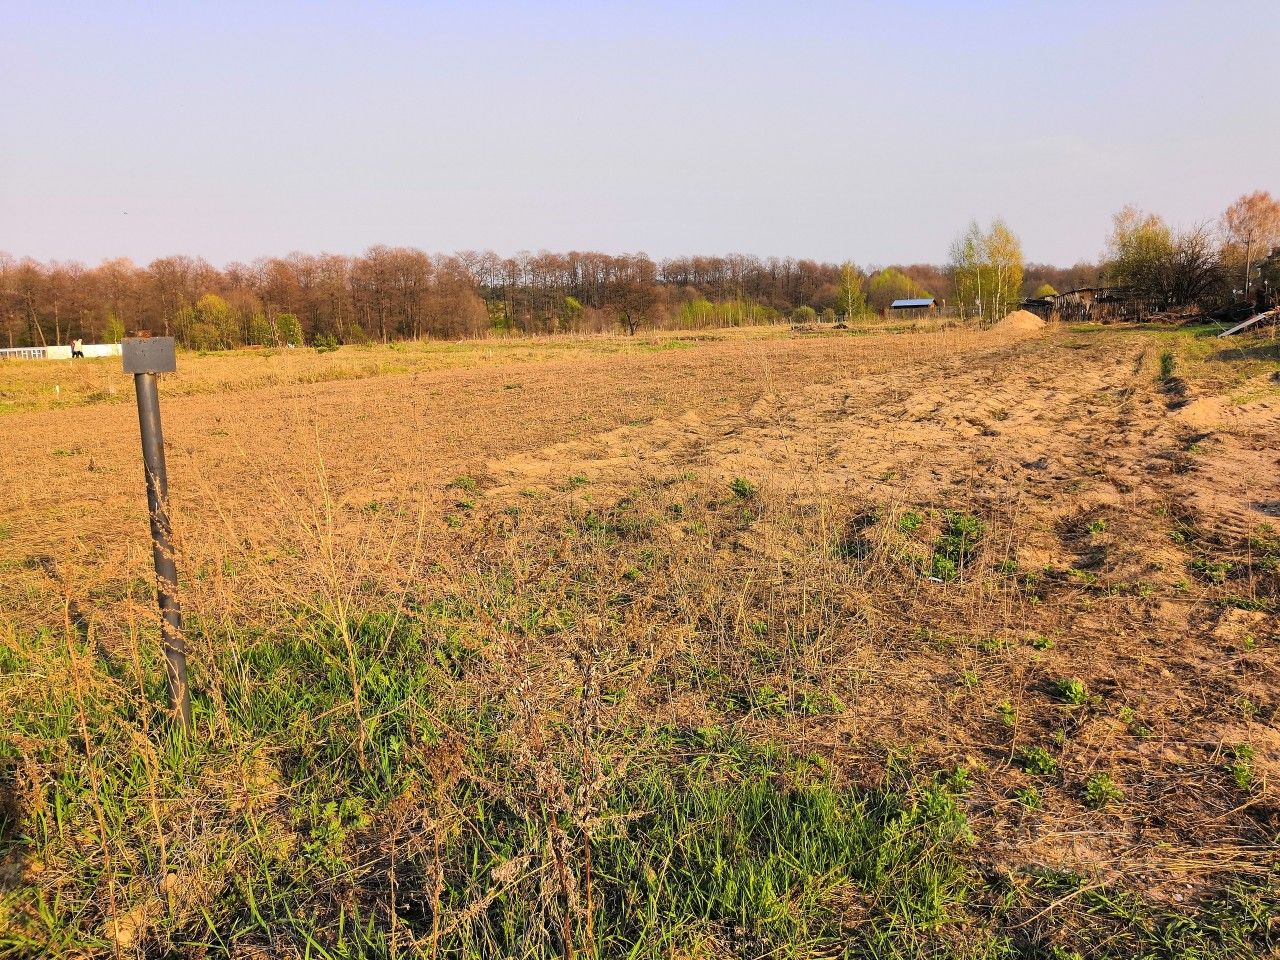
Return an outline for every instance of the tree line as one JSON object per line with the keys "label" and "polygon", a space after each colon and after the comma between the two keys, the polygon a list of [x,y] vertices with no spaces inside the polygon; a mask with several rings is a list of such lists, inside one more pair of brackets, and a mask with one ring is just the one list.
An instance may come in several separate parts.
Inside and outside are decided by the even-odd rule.
{"label": "tree line", "polygon": [[959,316],[996,320],[1023,299],[1105,283],[1122,289],[1155,311],[1191,307],[1210,311],[1232,303],[1275,301],[1280,287],[1273,250],[1280,245],[1280,202],[1262,190],[1238,198],[1218,220],[1175,229],[1159,216],[1129,206],[1116,214],[1102,261],[1065,268],[1024,262],[1021,242],[999,218],[985,230],[974,222],[953,241],[948,265],[913,264],[871,268],[801,259],[742,255],[677,257],[656,261],[642,253],[615,255],[593,252],[498,254],[472,251],[433,255],[414,248],[375,246],[359,256],[296,253],[217,268],[200,258],[170,255],[142,267],[124,258],[91,267],[72,262],[43,262],[0,254],[0,335],[7,346],[39,346],[72,340],[113,341],[138,333],[173,335],[186,346],[201,349],[328,342],[360,342],[431,337],[455,339],[505,333],[541,334],[737,326],[772,322],[857,321],[901,298],[934,297]]}
{"label": "tree line", "polygon": [[1280,272],[1274,253],[1280,245],[1280,202],[1265,191],[1254,191],[1235,200],[1217,221],[1206,221],[1179,228],[1171,225],[1161,216],[1129,205],[1115,215],[1108,240],[1104,274],[1108,282],[1142,300],[1150,312],[1189,309],[1210,312],[1237,305],[1260,309],[1280,302]]}
{"label": "tree line", "polygon": [[[596,252],[524,253],[505,258],[489,251],[434,255],[412,248],[376,246],[359,256],[296,253],[218,268],[195,256],[166,256],[143,266],[118,258],[91,268],[75,262],[43,262],[0,254],[0,345],[37,346],[81,339],[110,342],[139,332],[176,336],[183,345],[199,349],[330,341],[350,343],[431,337],[455,339],[505,333],[584,333],[645,328],[684,329],[820,319],[853,322],[900,298],[931,296],[950,303],[957,297],[957,275],[947,267],[923,264],[871,268],[801,259],[741,255],[679,257],[656,261],[643,254],[610,255]],[[1085,263],[1069,269],[1030,264],[1012,292],[1029,294],[1046,282],[1069,288],[1096,278],[1097,267]]]}

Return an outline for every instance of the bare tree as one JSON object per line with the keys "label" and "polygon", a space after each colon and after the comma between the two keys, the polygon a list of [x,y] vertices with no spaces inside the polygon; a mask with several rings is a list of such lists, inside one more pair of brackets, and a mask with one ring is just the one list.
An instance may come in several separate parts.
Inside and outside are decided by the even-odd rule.
{"label": "bare tree", "polygon": [[605,295],[607,303],[617,315],[619,322],[629,335],[634,335],[641,324],[648,320],[657,303],[656,267],[647,256],[640,254],[633,257],[619,257],[613,275],[606,284]]}
{"label": "bare tree", "polygon": [[1248,297],[1251,281],[1252,267],[1256,254],[1266,255],[1275,246],[1280,244],[1280,201],[1273,199],[1269,192],[1258,191],[1242,196],[1230,205],[1223,215],[1222,221],[1227,244],[1224,254],[1230,260],[1243,259],[1244,277],[1244,296]]}

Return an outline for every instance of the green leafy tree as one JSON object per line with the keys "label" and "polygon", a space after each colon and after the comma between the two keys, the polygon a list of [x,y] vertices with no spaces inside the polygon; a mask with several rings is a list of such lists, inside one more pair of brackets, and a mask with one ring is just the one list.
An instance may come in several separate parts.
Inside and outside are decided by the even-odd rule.
{"label": "green leafy tree", "polygon": [[799,324],[810,324],[816,322],[817,318],[817,311],[812,307],[805,304],[794,309],[791,315],[792,322]]}
{"label": "green leafy tree", "polygon": [[1020,241],[1003,220],[997,218],[986,232],[975,221],[951,244],[950,267],[956,288],[958,305],[962,315],[971,314],[987,321],[999,320],[1017,304],[1023,280],[1024,262]]}
{"label": "green leafy tree", "polygon": [[953,241],[950,251],[950,265],[957,296],[957,306],[962,316],[970,314],[983,315],[983,285],[984,273],[983,266],[986,254],[984,236],[976,221],[971,221],[966,230]]}
{"label": "green leafy tree", "polygon": [[236,317],[228,302],[216,294],[206,292],[197,302],[195,307],[199,323],[209,326],[215,331],[215,342],[219,348],[231,348],[239,345],[239,325]]}
{"label": "green leafy tree", "polygon": [[1113,228],[1109,237],[1105,273],[1111,283],[1147,294],[1154,294],[1164,286],[1163,276],[1174,255],[1174,232],[1159,215],[1146,213],[1133,206],[1127,206],[1113,216]]}
{"label": "green leafy tree", "polygon": [[1160,217],[1129,206],[1114,215],[1112,232],[1108,239],[1108,260],[1105,266],[1105,274],[1111,283],[1129,289],[1156,308],[1169,308],[1193,305],[1210,306],[1224,294],[1222,255],[1208,227],[1202,223],[1176,232]]}
{"label": "green leafy tree", "polygon": [[867,286],[867,304],[875,310],[880,311],[889,306],[894,300],[903,299],[929,297],[928,291],[921,285],[899,269],[890,267],[879,271],[872,276]]}
{"label": "green leafy tree", "polygon": [[567,296],[564,300],[563,321],[566,328],[572,330],[577,330],[584,312],[584,307],[580,300],[573,296]]}
{"label": "green leafy tree", "polygon": [[1020,299],[1024,270],[1024,259],[1020,240],[1002,219],[995,219],[986,237],[987,253],[993,281],[991,287],[992,319],[997,319],[1016,307]]}
{"label": "green leafy tree", "polygon": [[863,286],[864,279],[862,274],[852,262],[846,262],[841,265],[836,309],[843,315],[846,322],[851,322],[867,313],[867,304]]}
{"label": "green leafy tree", "polygon": [[198,351],[207,351],[220,349],[222,345],[218,329],[210,324],[202,322],[198,320],[184,327],[184,335],[187,346]]}
{"label": "green leafy tree", "polygon": [[703,297],[685,302],[681,307],[680,314],[680,326],[687,328],[698,328],[710,326],[715,322],[717,315],[716,305]]}
{"label": "green leafy tree", "polygon": [[239,340],[239,324],[229,304],[220,296],[206,292],[194,305],[181,308],[175,316],[175,332],[179,341],[191,348],[201,350],[210,350],[235,347]]}
{"label": "green leafy tree", "polygon": [[291,313],[283,313],[276,317],[276,334],[279,345],[301,345],[303,341],[303,336],[300,322],[297,316]]}
{"label": "green leafy tree", "polygon": [[124,323],[113,313],[108,313],[103,333],[104,339],[108,343],[119,343],[123,339],[125,332]]}
{"label": "green leafy tree", "polygon": [[1033,292],[1033,297],[1038,299],[1055,296],[1059,293],[1053,286],[1047,283],[1043,283]]}
{"label": "green leafy tree", "polygon": [[261,346],[273,345],[271,326],[266,316],[260,312],[255,312],[250,317],[247,324],[247,342],[252,345]]}

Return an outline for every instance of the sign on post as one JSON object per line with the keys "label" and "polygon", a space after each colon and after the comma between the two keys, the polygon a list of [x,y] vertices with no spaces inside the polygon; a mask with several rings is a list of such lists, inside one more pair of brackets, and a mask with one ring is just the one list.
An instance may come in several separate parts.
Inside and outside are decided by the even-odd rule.
{"label": "sign on post", "polygon": [[172,527],[169,512],[167,473],[157,387],[157,374],[176,371],[176,347],[173,337],[124,339],[122,344],[123,370],[134,375],[149,508],[158,603],[161,615],[162,645],[166,660],[169,702],[185,731],[191,727],[191,707],[187,679],[186,656],[177,586],[177,575],[172,542]]}

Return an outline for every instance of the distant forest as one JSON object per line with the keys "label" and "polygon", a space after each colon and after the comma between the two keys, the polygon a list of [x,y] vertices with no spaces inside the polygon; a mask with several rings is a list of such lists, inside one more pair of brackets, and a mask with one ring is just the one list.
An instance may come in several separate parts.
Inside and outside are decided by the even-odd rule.
{"label": "distant forest", "polygon": [[[141,267],[125,259],[109,260],[96,267],[64,262],[44,263],[0,254],[0,308],[5,323],[0,342],[8,346],[46,345],[80,337],[90,342],[113,341],[140,331],[176,336],[186,346],[201,349],[323,341],[350,343],[418,338],[461,338],[508,333],[535,334],[722,327],[800,319],[852,319],[878,312],[898,297],[931,296],[951,302],[956,294],[950,268],[921,264],[868,269],[809,260],[741,255],[680,257],[656,261],[642,254],[613,256],[600,253],[524,253],[505,258],[490,252],[431,255],[416,249],[377,246],[360,256],[294,254],[217,268],[198,258],[172,255]],[[1029,263],[1020,286],[1026,296],[1046,284],[1061,290],[1096,282],[1099,269],[1088,263],[1065,269]]]}

